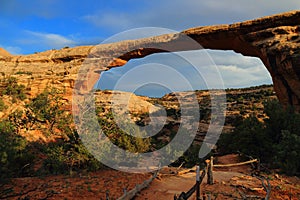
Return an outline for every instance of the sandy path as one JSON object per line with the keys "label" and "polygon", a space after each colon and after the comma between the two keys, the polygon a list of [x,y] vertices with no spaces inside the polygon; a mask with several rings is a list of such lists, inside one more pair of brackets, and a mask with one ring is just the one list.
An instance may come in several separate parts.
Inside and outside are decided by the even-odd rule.
{"label": "sandy path", "polygon": [[[189,190],[195,183],[195,173],[189,173],[179,176],[166,176],[161,179],[162,180],[156,179],[151,183],[150,187],[144,190],[139,194],[136,196],[135,200],[166,200],[170,199],[171,200],[173,199],[175,194],[179,195],[181,192],[185,191],[185,192]],[[229,181],[232,177],[236,176],[240,176],[244,175],[242,173],[234,172],[215,171],[214,173],[214,177],[216,181],[220,182],[225,181]],[[195,199],[195,198],[194,194],[190,199]],[[206,178],[205,178],[203,182],[206,182]]]}

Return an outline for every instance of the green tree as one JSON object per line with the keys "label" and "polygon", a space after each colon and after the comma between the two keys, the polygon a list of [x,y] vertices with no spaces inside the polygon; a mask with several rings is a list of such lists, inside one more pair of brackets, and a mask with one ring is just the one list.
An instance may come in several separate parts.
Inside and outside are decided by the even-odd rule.
{"label": "green tree", "polygon": [[43,151],[47,156],[43,163],[43,167],[40,169],[40,173],[47,174],[71,174],[78,171],[83,170],[89,170],[94,171],[103,168],[103,165],[93,157],[82,143],[80,139],[78,134],[75,132],[70,135],[68,140],[59,140],[53,143],[49,143]]}
{"label": "green tree", "polygon": [[7,107],[2,99],[0,99],[0,112],[4,111]]}
{"label": "green tree", "polygon": [[251,116],[245,119],[237,126],[232,134],[222,134],[218,143],[219,150],[226,153],[239,152],[259,158],[265,158],[265,159],[269,158],[273,151],[271,147],[272,145],[271,141],[265,133],[264,124],[258,120],[255,116]]}
{"label": "green tree", "polygon": [[238,124],[232,134],[227,134],[221,135],[220,139],[218,142],[218,150],[223,153],[231,153],[239,151],[245,154],[261,159],[261,162],[268,163],[270,167],[281,168],[282,171],[290,175],[300,174],[300,131],[299,133],[300,125],[300,114],[296,113],[292,108],[283,109],[278,101],[273,100],[264,103],[264,111],[268,117],[264,122],[261,122],[254,116],[245,119]]}
{"label": "green tree", "polygon": [[[150,150],[151,144],[151,138],[146,138],[138,137],[139,136],[145,136],[146,134],[145,132],[140,130],[140,128],[136,125],[129,122],[128,123],[124,123],[123,129],[119,128],[119,126],[115,123],[112,112],[108,112],[105,117],[99,117],[98,120],[100,126],[104,133],[111,141],[113,143],[121,148],[122,148],[131,152],[137,153],[146,152]],[[133,132],[137,137],[135,137],[131,135]],[[98,111],[102,109],[97,109]]]}
{"label": "green tree", "polygon": [[283,130],[282,133],[282,139],[279,144],[275,145],[274,147],[276,150],[276,156],[274,156],[274,158],[277,164],[286,174],[291,175],[298,174],[299,176],[300,168],[300,136],[296,134],[291,133],[287,130]]}
{"label": "green tree", "polygon": [[4,80],[3,81],[4,89],[2,91],[2,95],[8,95],[12,97],[12,101],[15,102],[18,100],[16,99],[24,100],[26,97],[25,90],[25,86],[21,84],[18,84],[17,79],[14,77],[10,77]]}
{"label": "green tree", "polygon": [[28,152],[28,142],[24,138],[20,136],[15,134],[15,127],[8,121],[1,121],[0,124],[0,181],[6,178],[27,175],[31,172],[33,156],[29,150]]}
{"label": "green tree", "polygon": [[60,91],[56,89],[52,88],[53,89],[47,89],[40,94],[36,97],[29,103],[26,106],[28,110],[27,116],[33,123],[40,124],[46,126],[46,130],[50,131],[50,133],[60,133],[64,136],[72,133],[72,118],[69,111],[66,109],[67,107],[65,102]]}

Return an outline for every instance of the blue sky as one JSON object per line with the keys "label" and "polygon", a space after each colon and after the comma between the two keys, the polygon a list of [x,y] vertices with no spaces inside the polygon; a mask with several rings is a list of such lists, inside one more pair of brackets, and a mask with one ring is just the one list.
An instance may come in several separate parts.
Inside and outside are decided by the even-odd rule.
{"label": "blue sky", "polygon": [[[76,1],[66,0],[32,0],[28,1],[22,0],[0,0],[0,46],[13,54],[29,54],[50,49],[59,49],[66,46],[71,46],[98,44],[110,36],[129,29],[144,27],[159,27],[166,28],[178,31],[197,26],[232,23],[292,10],[300,10],[300,0],[273,1],[275,0],[253,0],[249,1],[243,0],[157,0],[148,1],[136,0],[113,0],[109,1],[95,0]],[[271,83],[270,78],[260,61],[254,58],[250,59],[231,52],[225,52],[209,51],[213,60],[217,60],[216,63],[224,80],[225,87],[241,87],[266,83]],[[109,72],[112,78],[106,81],[111,88],[117,77],[121,77],[120,73],[125,73],[132,68],[133,63],[123,69],[115,69]],[[168,59],[167,56],[154,58],[158,60]],[[190,52],[191,57],[196,52]],[[192,77],[187,77],[192,80]]]}

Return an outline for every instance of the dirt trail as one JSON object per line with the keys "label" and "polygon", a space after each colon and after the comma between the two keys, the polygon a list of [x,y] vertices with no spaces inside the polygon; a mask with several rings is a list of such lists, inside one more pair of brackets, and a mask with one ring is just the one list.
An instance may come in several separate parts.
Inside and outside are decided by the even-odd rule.
{"label": "dirt trail", "polygon": [[[264,199],[266,192],[262,184],[261,180],[251,175],[251,165],[242,165],[244,166],[239,166],[215,169],[213,173],[214,179],[214,185],[208,185],[205,177],[201,184],[201,195],[211,196],[211,199],[219,200],[234,199]],[[174,199],[175,194],[179,195],[182,192],[187,192],[196,182],[195,178],[196,176],[195,172],[191,172],[180,176],[162,175],[160,179],[155,179],[148,188],[142,191],[136,196],[135,200],[163,200]],[[283,199],[296,200],[300,200],[300,179],[297,177],[288,177],[283,175],[279,175],[274,173],[275,174],[263,174],[269,181],[271,185],[271,195],[270,199],[279,200]],[[239,159],[238,155],[227,155],[225,156],[219,157],[215,160],[220,164],[227,164],[238,163]],[[190,199],[195,199],[195,193]]]}
{"label": "dirt trail", "polygon": [[[106,199],[106,194],[109,194],[110,199],[118,199],[123,193],[124,187],[129,191],[134,188],[136,184],[140,184],[151,177],[151,174],[133,174],[107,169],[98,172],[79,174],[71,176],[64,175],[37,177],[16,178],[5,184],[0,184],[0,199],[7,199],[12,200],[23,199],[29,199],[33,200],[38,199],[52,200],[57,199],[83,199],[93,200]],[[223,171],[214,171],[214,185],[206,185],[206,176],[201,185],[201,194],[211,195],[211,199],[217,200],[236,199],[242,199],[243,195],[250,195],[258,197],[261,199],[265,197],[266,193],[260,180],[249,175],[249,166],[244,166],[240,167],[228,168],[226,169],[222,168]],[[178,176],[170,174],[178,169],[171,168],[167,168],[162,171],[160,176],[151,183],[149,187],[136,196],[135,200],[172,200],[175,194],[179,195],[182,191],[187,192],[195,183],[195,172],[192,172]],[[291,177],[275,174],[264,175],[270,179],[272,190],[270,199],[275,200],[279,199],[300,200],[300,179],[297,177]],[[235,154],[217,158],[218,162],[224,164],[237,162]],[[192,196],[191,200],[196,198]]]}
{"label": "dirt trail", "polygon": [[[178,176],[166,176],[161,179],[162,180],[157,179],[152,182],[149,188],[143,190],[140,194],[139,193],[135,199],[136,200],[147,200],[145,199],[153,200],[151,199],[160,200],[173,199],[175,194],[179,195],[181,192],[185,191],[185,192],[189,190],[195,183],[196,179],[195,178],[195,172],[192,172]],[[242,173],[234,172],[225,172],[222,171],[218,172],[214,172],[214,177],[218,182],[230,181],[230,179],[236,176],[240,176],[244,175]],[[196,198],[194,194],[191,198],[192,199]],[[206,182],[205,178],[203,182]]]}

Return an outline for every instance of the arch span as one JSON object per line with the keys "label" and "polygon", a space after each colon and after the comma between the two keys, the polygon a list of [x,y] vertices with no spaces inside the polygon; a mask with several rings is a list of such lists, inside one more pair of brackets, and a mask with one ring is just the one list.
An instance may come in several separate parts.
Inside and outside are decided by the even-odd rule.
{"label": "arch span", "polygon": [[[205,49],[228,50],[233,50],[246,56],[251,56],[260,58],[271,75],[276,93],[281,103],[285,106],[292,105],[299,111],[300,109],[300,19],[300,11],[293,11],[286,13],[265,17],[259,19],[228,25],[220,25],[192,28],[179,33],[162,35],[153,37],[134,40],[123,41],[109,44],[102,44],[96,48],[101,48],[101,55],[97,55],[98,51],[92,52],[92,57],[100,56],[115,61],[104,64],[106,65],[101,67],[101,71],[116,67],[122,66],[132,59],[144,57],[151,54],[165,52],[165,48],[172,52],[181,51],[186,51],[199,49],[199,45],[194,45],[186,40],[186,35],[193,39]],[[126,53],[122,53],[119,57],[121,51]]]}

